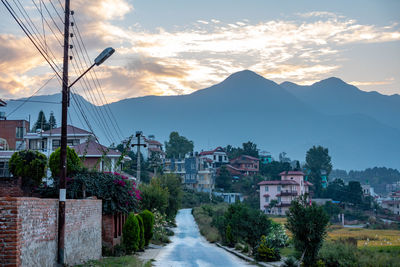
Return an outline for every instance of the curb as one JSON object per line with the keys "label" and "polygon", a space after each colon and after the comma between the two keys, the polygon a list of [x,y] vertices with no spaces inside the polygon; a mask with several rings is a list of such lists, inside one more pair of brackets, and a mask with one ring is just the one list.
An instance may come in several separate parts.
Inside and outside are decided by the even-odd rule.
{"label": "curb", "polygon": [[276,267],[281,265],[280,262],[274,262],[276,263],[280,263],[277,265],[271,263],[259,262],[254,259],[239,252],[233,249],[224,246],[218,243],[215,243],[217,246],[235,255],[236,256],[249,262],[251,262],[261,266],[270,267]]}

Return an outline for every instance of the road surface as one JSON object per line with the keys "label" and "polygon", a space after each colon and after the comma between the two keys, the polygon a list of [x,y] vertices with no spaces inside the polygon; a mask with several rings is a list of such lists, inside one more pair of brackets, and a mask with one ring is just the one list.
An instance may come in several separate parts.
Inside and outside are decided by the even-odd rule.
{"label": "road surface", "polygon": [[249,264],[228,252],[206,241],[204,237],[202,237],[191,213],[191,209],[183,209],[178,212],[176,218],[177,228],[174,230],[175,234],[171,239],[172,242],[165,247],[158,255],[153,263],[154,266],[167,267],[193,267],[197,266],[201,267],[222,266],[227,267],[248,266]]}

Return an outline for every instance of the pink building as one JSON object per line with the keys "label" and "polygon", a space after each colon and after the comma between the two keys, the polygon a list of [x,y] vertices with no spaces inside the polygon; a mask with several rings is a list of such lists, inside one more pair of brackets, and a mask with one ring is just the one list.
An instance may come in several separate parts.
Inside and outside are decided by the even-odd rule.
{"label": "pink building", "polygon": [[[280,173],[281,180],[271,181],[263,181],[258,184],[260,187],[260,209],[266,213],[269,214],[285,215],[286,211],[288,211],[291,201],[302,195],[309,192],[309,186],[312,184],[304,180],[304,173],[300,171],[289,171]],[[276,200],[276,205],[271,205],[271,200]]]}

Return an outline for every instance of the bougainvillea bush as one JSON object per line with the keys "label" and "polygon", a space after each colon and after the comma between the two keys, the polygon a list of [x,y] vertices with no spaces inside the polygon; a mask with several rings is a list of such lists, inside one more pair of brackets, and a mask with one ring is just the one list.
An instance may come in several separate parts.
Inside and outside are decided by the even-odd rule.
{"label": "bougainvillea bush", "polygon": [[[141,200],[140,192],[136,187],[136,183],[127,177],[116,172],[112,173],[106,173],[87,171],[81,171],[73,177],[67,177],[67,198],[78,199],[94,196],[102,200],[103,210],[102,208],[104,214],[112,214],[118,212],[126,213],[134,212],[138,212],[139,208],[138,202]],[[58,193],[58,181],[55,181],[54,187],[41,188],[42,195],[46,197],[57,197]]]}

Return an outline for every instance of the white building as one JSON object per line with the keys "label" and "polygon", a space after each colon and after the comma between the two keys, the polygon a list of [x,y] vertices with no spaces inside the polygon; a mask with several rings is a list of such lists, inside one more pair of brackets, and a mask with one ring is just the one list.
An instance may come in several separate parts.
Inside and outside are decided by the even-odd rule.
{"label": "white building", "polygon": [[226,153],[222,147],[217,147],[216,149],[209,151],[203,151],[199,153],[199,157],[202,158],[207,158],[211,160],[213,164],[216,168],[229,163],[229,160]]}

